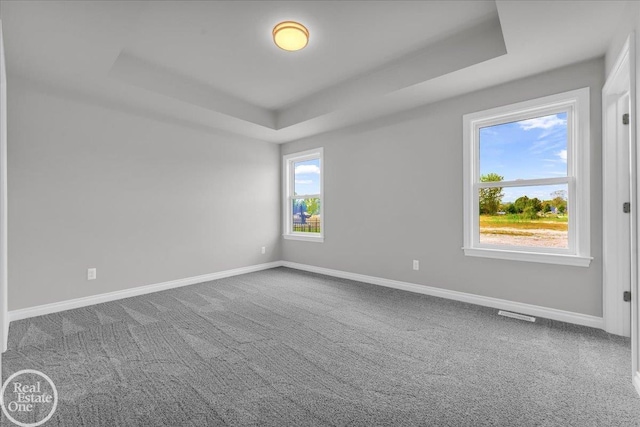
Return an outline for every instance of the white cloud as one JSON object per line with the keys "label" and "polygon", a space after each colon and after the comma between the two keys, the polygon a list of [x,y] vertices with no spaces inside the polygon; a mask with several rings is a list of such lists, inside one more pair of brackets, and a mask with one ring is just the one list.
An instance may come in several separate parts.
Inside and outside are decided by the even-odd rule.
{"label": "white cloud", "polygon": [[540,140],[533,142],[528,149],[529,152],[533,154],[541,154],[552,150],[561,148],[566,147],[566,140],[558,141],[551,139],[540,139]]}
{"label": "white cloud", "polygon": [[567,163],[567,150],[562,150],[556,153],[556,155],[560,158],[563,163]]}
{"label": "white cloud", "polygon": [[311,180],[295,180],[295,184],[304,185],[311,184],[314,182]]}
{"label": "white cloud", "polygon": [[295,173],[296,175],[303,174],[320,174],[320,170],[319,166],[315,165],[305,164],[307,165],[300,165],[295,167]]}
{"label": "white cloud", "polygon": [[522,121],[519,123],[521,128],[526,131],[534,129],[550,129],[554,127],[566,124],[566,119],[560,119],[556,114],[551,116],[540,117],[536,118]]}

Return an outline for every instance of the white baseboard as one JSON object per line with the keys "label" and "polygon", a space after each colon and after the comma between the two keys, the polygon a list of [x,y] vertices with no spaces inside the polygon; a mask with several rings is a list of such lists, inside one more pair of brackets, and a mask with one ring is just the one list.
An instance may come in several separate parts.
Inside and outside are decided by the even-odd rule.
{"label": "white baseboard", "polygon": [[633,379],[633,383],[638,394],[640,395],[640,372],[636,372]]}
{"label": "white baseboard", "polygon": [[593,316],[534,305],[455,291],[434,287],[393,280],[308,265],[291,262],[283,261],[282,265],[286,267],[357,281],[428,295],[504,310],[580,325],[601,329],[604,329],[604,322],[602,317]]}
{"label": "white baseboard", "polygon": [[204,282],[273,268],[281,266],[357,281],[448,299],[460,301],[494,308],[596,328],[603,329],[604,325],[603,319],[599,317],[517,302],[438,288],[342,271],[285,261],[271,262],[187,278],[86,297],[12,311],[9,312],[9,321],[14,321],[102,303]]}
{"label": "white baseboard", "polygon": [[14,321],[83,307],[97,304],[156,292],[209,281],[273,268],[283,266],[281,261],[260,264],[228,270],[155,284],[137,287],[124,290],[101,294],[43,305],[17,310],[9,311],[9,321]]}

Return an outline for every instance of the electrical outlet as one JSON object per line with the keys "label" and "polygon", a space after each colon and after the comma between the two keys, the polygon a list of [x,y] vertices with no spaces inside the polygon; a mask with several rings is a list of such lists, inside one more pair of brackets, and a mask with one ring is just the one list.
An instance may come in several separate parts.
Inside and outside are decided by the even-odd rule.
{"label": "electrical outlet", "polygon": [[266,247],[264,246],[262,247],[261,248],[261,252],[262,254],[266,254]]}
{"label": "electrical outlet", "polygon": [[95,268],[89,268],[87,271],[87,280],[95,280],[97,277],[97,269]]}
{"label": "electrical outlet", "polygon": [[419,260],[413,260],[413,270],[419,270]]}

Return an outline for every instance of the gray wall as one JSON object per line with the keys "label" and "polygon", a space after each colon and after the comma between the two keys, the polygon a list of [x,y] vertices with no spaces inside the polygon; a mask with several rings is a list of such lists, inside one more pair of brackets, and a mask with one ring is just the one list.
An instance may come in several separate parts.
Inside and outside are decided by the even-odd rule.
{"label": "gray wall", "polygon": [[[601,93],[604,70],[603,58],[590,61],[462,96],[365,124],[282,145],[281,155],[316,147],[324,146],[325,166],[325,242],[321,244],[287,240],[281,245],[284,260],[527,303],[596,316],[602,316],[602,276]],[[591,88],[591,235],[593,263],[586,268],[469,257],[463,255],[462,203],[462,115],[468,113],[587,86]],[[420,271],[412,271],[412,259],[420,259]]]}
{"label": "gray wall", "polygon": [[[601,257],[601,94],[604,60],[596,59],[349,128],[279,146],[253,140],[166,123],[60,94],[50,94],[18,79],[9,81],[9,303],[12,310],[151,284],[280,259],[545,306],[598,316],[602,316]],[[462,114],[577,88],[591,86],[592,140],[592,265],[582,268],[466,257],[462,253]],[[280,155],[320,146],[325,147],[325,243],[280,241]],[[98,280],[86,281],[86,268],[98,267]],[[411,259],[421,260],[421,271],[411,270]],[[354,202],[375,206],[373,210],[354,208]],[[267,255],[260,255],[260,246],[267,246]]]}
{"label": "gray wall", "polygon": [[[9,80],[9,148],[9,309],[13,310],[272,261],[280,259],[279,149],[276,145],[164,123],[69,97],[48,94],[16,78]],[[97,267],[97,281],[86,281],[88,267]],[[267,255],[261,255],[260,246],[267,246]]]}
{"label": "gray wall", "polygon": [[[622,20],[618,23],[616,31],[613,36],[605,55],[605,77],[608,76],[614,66],[622,47],[629,36],[631,32],[636,32],[635,42],[637,47],[640,39],[640,35],[638,31],[640,28],[640,2],[632,1],[627,4]],[[636,60],[639,60],[637,53],[636,54]]]}

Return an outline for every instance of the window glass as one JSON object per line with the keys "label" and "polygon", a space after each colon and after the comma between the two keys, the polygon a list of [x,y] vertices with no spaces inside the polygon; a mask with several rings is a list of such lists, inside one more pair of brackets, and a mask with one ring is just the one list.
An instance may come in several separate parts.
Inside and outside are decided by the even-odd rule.
{"label": "window glass", "polygon": [[283,156],[284,177],[283,194],[283,235],[284,239],[318,242],[322,243],[324,239],[323,208],[323,147],[291,154]]}
{"label": "window glass", "polygon": [[294,163],[294,195],[315,195],[320,194],[320,159],[315,159]]}
{"label": "window glass", "polygon": [[321,204],[320,198],[315,197],[306,199],[298,198],[292,200],[291,209],[292,207],[292,225],[291,229],[293,232],[312,233],[321,233],[320,202]]}
{"label": "window glass", "polygon": [[502,180],[537,179],[567,176],[567,112],[554,114],[518,121],[483,127],[479,131],[480,176],[485,177],[494,174],[502,177]]}
{"label": "window glass", "polygon": [[463,208],[463,248],[465,255],[472,256],[588,267],[592,259],[590,255],[591,230],[590,225],[591,197],[590,190],[590,130],[589,87],[570,91],[463,115],[464,154],[463,191],[465,196]]}
{"label": "window glass", "polygon": [[479,243],[487,245],[529,247],[542,247],[567,249],[569,245],[569,229],[570,213],[568,209],[568,184],[552,185],[517,187],[503,187],[483,188],[479,189]]}

